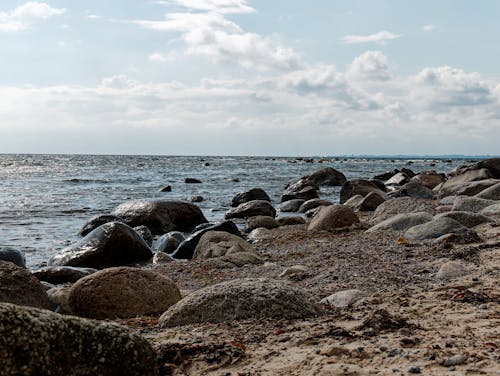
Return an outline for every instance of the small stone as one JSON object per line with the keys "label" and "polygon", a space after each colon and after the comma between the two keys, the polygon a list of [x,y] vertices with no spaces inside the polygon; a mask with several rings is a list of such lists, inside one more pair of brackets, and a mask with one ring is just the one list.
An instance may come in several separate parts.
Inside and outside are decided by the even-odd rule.
{"label": "small stone", "polygon": [[417,366],[412,366],[410,367],[408,372],[411,373],[416,374],[420,374],[421,372],[421,368]]}
{"label": "small stone", "polygon": [[449,367],[459,365],[464,363],[466,359],[466,357],[465,356],[461,354],[457,354],[457,355],[452,356],[447,359],[443,361],[442,365],[446,367]]}
{"label": "small stone", "polygon": [[303,265],[294,265],[284,270],[280,275],[280,277],[290,276],[293,275],[303,273],[307,271],[307,267],[306,267]]}
{"label": "small stone", "polygon": [[479,308],[477,309],[484,310],[488,309],[488,305],[486,304],[481,304],[477,307]]}
{"label": "small stone", "polygon": [[456,368],[455,366],[452,366],[448,368],[448,370],[453,372],[454,370],[455,372]]}

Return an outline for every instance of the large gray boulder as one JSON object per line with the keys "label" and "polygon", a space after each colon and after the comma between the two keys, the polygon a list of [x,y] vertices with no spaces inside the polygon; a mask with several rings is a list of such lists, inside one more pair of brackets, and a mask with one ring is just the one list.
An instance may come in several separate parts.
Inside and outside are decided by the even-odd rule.
{"label": "large gray boulder", "polygon": [[486,207],[478,213],[486,216],[500,216],[500,203],[498,203]]}
{"label": "large gray boulder", "polygon": [[445,180],[444,174],[441,174],[434,171],[424,171],[413,177],[411,180],[417,182],[430,189],[434,188],[440,184],[442,184]]}
{"label": "large gray boulder", "polygon": [[18,306],[11,304],[0,303],[0,354],[1,374],[6,376],[23,375],[51,375],[56,376],[73,375],[77,376],[92,375],[135,375],[153,376],[158,375],[156,356],[149,342],[128,328],[114,324],[64,316],[45,310]]}
{"label": "large gray boulder", "polygon": [[452,207],[452,211],[465,211],[475,213],[479,212],[486,207],[498,203],[493,200],[488,200],[480,198],[464,196],[460,196],[455,199]]}
{"label": "large gray boulder", "polygon": [[383,197],[385,197],[385,193],[375,182],[367,180],[361,179],[357,179],[351,180],[345,182],[341,189],[340,194],[340,205],[347,201],[351,197],[358,195],[365,196],[372,192],[375,192],[379,194]]}
{"label": "large gray boulder", "polygon": [[428,222],[432,220],[433,218],[432,214],[425,212],[418,212],[414,213],[404,213],[398,214],[379,223],[373,226],[365,232],[375,232],[385,230],[392,230],[399,231],[406,230],[414,226]]}
{"label": "large gray boulder", "polygon": [[90,233],[74,245],[68,247],[51,259],[50,264],[58,266],[64,266],[87,267],[99,269],[115,266],[120,266],[143,261],[150,259],[153,255],[149,247],[142,238],[130,227],[123,223],[117,222],[110,222],[99,227]]}
{"label": "large gray boulder", "polygon": [[254,200],[242,204],[235,208],[228,210],[225,214],[225,219],[240,218],[246,219],[246,218],[260,215],[267,216],[276,217],[276,211],[272,205],[268,201],[262,200]]}
{"label": "large gray boulder", "polygon": [[208,222],[199,207],[191,203],[178,201],[154,199],[152,200],[137,200],[125,202],[114,209],[112,214],[121,217],[129,226],[134,227],[144,225],[150,229],[153,235],[160,235],[172,231],[191,232],[197,225]]}
{"label": "large gray boulder", "polygon": [[395,196],[400,197],[410,197],[420,199],[432,199],[434,196],[432,190],[427,187],[416,181],[410,181],[402,186],[396,193],[395,191]]}
{"label": "large gray boulder", "polygon": [[431,202],[424,200],[408,197],[401,197],[388,200],[379,205],[372,216],[371,223],[376,224],[394,216],[398,214],[405,213],[423,212],[427,212],[431,214],[436,214],[435,205]]}
{"label": "large gray boulder", "polygon": [[280,211],[283,212],[298,212],[302,204],[307,201],[302,199],[294,199],[283,202],[280,206]]}
{"label": "large gray boulder", "polygon": [[460,223],[464,226],[470,228],[486,222],[491,222],[491,219],[481,214],[463,211],[451,211],[436,215],[435,218],[451,218]]}
{"label": "large gray boulder", "polygon": [[232,207],[236,207],[246,202],[257,200],[262,200],[270,202],[271,200],[267,193],[263,189],[259,188],[253,188],[247,191],[237,193],[233,198],[231,204]]}
{"label": "large gray boulder", "polygon": [[[362,198],[355,208],[360,211],[372,211],[376,210],[376,208],[384,202],[386,201],[385,195],[383,196],[376,192],[370,192],[369,194]],[[352,196],[346,203],[354,197],[358,197],[356,196]]]}
{"label": "large gray boulder", "polygon": [[50,305],[47,294],[45,289],[38,279],[31,274],[26,268],[18,266],[11,262],[5,261],[0,261],[0,302],[12,303],[15,304],[47,309],[50,309]]}
{"label": "large gray boulder", "polygon": [[281,197],[281,203],[292,200],[301,199],[305,200],[305,201],[317,198],[319,198],[318,190],[317,186],[313,186],[309,185],[301,189],[295,189],[295,185],[290,187],[285,190]]}
{"label": "large gray boulder", "polygon": [[500,181],[496,179],[486,179],[482,180],[462,183],[463,184],[447,184],[448,182],[442,184],[437,186],[433,190],[433,192],[436,193],[438,198],[441,198],[451,196],[458,196],[462,195],[473,196],[478,194],[484,190],[496,184]]}
{"label": "large gray boulder", "polygon": [[333,231],[337,229],[351,226],[360,222],[358,216],[354,213],[353,209],[344,205],[334,205],[321,207],[319,211],[312,219],[308,227],[308,231]]}
{"label": "large gray boulder", "polygon": [[303,290],[280,281],[261,278],[247,278],[232,280],[204,288],[190,294],[166,311],[160,318],[159,323],[160,327],[171,327],[195,323],[212,322],[216,323],[225,321],[249,319],[298,319],[317,316],[322,313],[322,309],[316,302],[316,298]]}
{"label": "large gray boulder", "polygon": [[22,267],[26,267],[26,262],[24,254],[20,251],[11,247],[0,247],[0,261],[8,261]]}
{"label": "large gray boulder", "polygon": [[484,199],[493,200],[500,200],[500,182],[498,182],[498,183],[483,190],[477,194],[476,193],[475,197]]}
{"label": "large gray boulder", "polygon": [[74,314],[85,317],[99,319],[111,319],[160,314],[181,299],[179,290],[173,281],[169,278],[153,271],[126,267],[118,267],[103,270],[81,279],[72,286],[69,298],[69,305]]}
{"label": "large gray boulder", "polygon": [[434,219],[433,220],[410,228],[405,232],[404,237],[410,240],[415,240],[417,241],[429,239],[434,239],[446,234],[451,233],[457,233],[461,232],[466,231],[466,227],[461,224],[453,219],[451,218],[444,217],[440,218]]}

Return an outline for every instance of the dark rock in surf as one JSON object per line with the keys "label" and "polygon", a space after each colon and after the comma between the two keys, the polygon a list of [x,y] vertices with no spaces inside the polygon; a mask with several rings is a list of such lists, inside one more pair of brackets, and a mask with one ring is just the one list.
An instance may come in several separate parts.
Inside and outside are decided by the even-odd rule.
{"label": "dark rock in surf", "polygon": [[254,200],[242,204],[235,208],[228,210],[225,214],[225,219],[240,218],[247,219],[245,218],[261,215],[266,216],[270,216],[274,218],[276,215],[276,211],[272,205],[268,201],[260,200]]}
{"label": "dark rock in surf", "polygon": [[244,203],[255,200],[262,200],[270,202],[271,200],[267,193],[263,189],[259,188],[253,188],[247,191],[238,193],[233,197],[231,204],[232,207],[236,207]]}
{"label": "dark rock in surf", "polygon": [[0,261],[8,261],[13,263],[18,266],[22,267],[26,267],[26,262],[24,254],[20,251],[16,249],[9,247],[0,247]]}
{"label": "dark rock in surf", "polygon": [[93,217],[83,226],[83,227],[78,234],[78,235],[83,236],[85,236],[92,231],[102,225],[106,223],[113,222],[123,222],[125,221],[121,218],[115,215],[98,215]]}
{"label": "dark rock in surf", "polygon": [[351,197],[358,195],[365,196],[372,192],[375,192],[379,194],[383,197],[385,197],[385,191],[381,189],[378,184],[372,181],[362,179],[348,180],[342,187],[340,193],[340,203],[342,204],[347,201]]}
{"label": "dark rock in surf", "polygon": [[96,272],[98,269],[90,268],[83,268],[67,266],[47,266],[49,267],[44,267],[33,272],[33,274],[38,280],[47,282],[56,285],[66,283],[74,283],[80,279],[89,275]]}
{"label": "dark rock in surf", "polygon": [[187,184],[201,184],[202,182],[201,180],[193,178],[185,178],[184,182]]}

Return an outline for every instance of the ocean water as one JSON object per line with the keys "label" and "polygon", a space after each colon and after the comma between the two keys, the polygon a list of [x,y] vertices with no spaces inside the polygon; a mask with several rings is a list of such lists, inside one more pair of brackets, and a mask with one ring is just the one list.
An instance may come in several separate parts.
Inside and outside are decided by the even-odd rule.
{"label": "ocean water", "polygon": [[[202,196],[205,200],[198,204],[209,221],[222,220],[233,196],[238,192],[256,187],[264,188],[277,207],[282,192],[287,183],[324,167],[332,167],[342,172],[349,178],[369,178],[380,173],[397,168],[407,167],[416,172],[427,170],[446,172],[465,162],[460,159],[447,160],[433,159],[411,159],[411,165],[407,165],[409,159],[359,158],[326,158],[323,163],[319,163],[320,158],[315,158],[313,163],[287,157],[212,157],[160,156],[106,156],[84,155],[0,155],[0,245],[15,247],[25,253],[29,267],[37,268],[66,246],[78,240],[77,233],[86,221],[94,215],[108,213],[117,205],[130,199],[158,198],[188,200],[193,196]],[[323,187],[319,195],[323,198],[338,202],[339,187]],[[188,177],[199,179],[203,184],[185,184],[184,179]],[[172,185],[172,192],[160,192],[161,187]]]}

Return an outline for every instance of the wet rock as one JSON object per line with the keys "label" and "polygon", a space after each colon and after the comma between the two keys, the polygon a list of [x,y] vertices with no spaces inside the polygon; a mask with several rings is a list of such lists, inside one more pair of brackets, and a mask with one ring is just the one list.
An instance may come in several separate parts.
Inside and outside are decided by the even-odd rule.
{"label": "wet rock", "polygon": [[372,211],[376,210],[376,208],[384,202],[386,201],[385,197],[375,192],[370,192],[369,194],[362,198],[358,204],[357,203],[356,209],[360,211]]}
{"label": "wet rock", "polygon": [[306,222],[304,218],[299,216],[287,216],[285,217],[281,217],[277,218],[277,220],[280,225],[280,226],[293,225],[298,225],[305,224]]}
{"label": "wet rock", "polygon": [[133,228],[141,237],[146,243],[149,247],[152,247],[153,241],[153,236],[151,232],[148,227],[141,225],[143,226],[138,226]]}
{"label": "wet rock", "polygon": [[229,233],[241,237],[241,234],[237,226],[231,221],[224,221],[206,227],[194,233],[182,242],[177,248],[171,256],[176,259],[190,259],[192,258],[199,241],[203,235],[207,232],[212,231],[221,231]]}
{"label": "wet rock", "polygon": [[245,231],[246,232],[248,233],[254,230],[254,229],[263,227],[264,228],[271,229],[279,227],[280,225],[277,220],[272,217],[266,216],[253,216],[255,217],[251,217],[246,220]]}
{"label": "wet rock", "polygon": [[83,236],[85,236],[95,229],[106,223],[113,222],[123,222],[123,219],[117,216],[113,215],[99,215],[92,217],[83,227],[79,232],[78,235]]}
{"label": "wet rock", "polygon": [[431,221],[409,228],[404,235],[405,238],[411,240],[420,240],[433,239],[449,233],[454,233],[464,231],[466,228],[453,219],[444,217],[442,218],[435,218]]}
{"label": "wet rock", "polygon": [[259,188],[252,188],[250,190],[236,194],[233,198],[231,202],[231,207],[236,207],[244,203],[255,200],[261,200],[270,202],[271,200],[267,193],[263,189]]}
{"label": "wet rock", "polygon": [[155,248],[157,252],[161,252],[170,254],[174,252],[178,247],[185,239],[184,235],[177,231],[173,231],[163,235],[159,238],[157,240],[155,244]]}
{"label": "wet rock", "polygon": [[340,193],[340,204],[342,204],[352,197],[356,195],[366,196],[371,192],[375,192],[379,194],[384,197],[385,193],[375,182],[362,179],[348,180],[342,187]]}
{"label": "wet rock", "polygon": [[300,199],[293,199],[283,202],[280,206],[280,211],[283,212],[298,212],[300,207],[305,201],[306,200]]}
{"label": "wet rock", "polygon": [[443,264],[437,272],[436,277],[439,280],[448,280],[458,278],[464,276],[468,274],[468,270],[465,265],[460,262],[454,261],[450,261]]}
{"label": "wet rock", "polygon": [[172,191],[172,187],[169,185],[166,186],[160,189],[160,192],[170,192]]}
{"label": "wet rock", "polygon": [[185,178],[184,183],[189,184],[200,184],[203,182],[200,180],[195,178],[191,178],[187,177],[189,178]]}
{"label": "wet rock", "polygon": [[115,324],[88,320],[75,317],[63,316],[49,311],[7,304],[0,304],[0,361],[3,375],[135,375],[154,376],[158,375],[156,355],[148,341],[129,329]]}
{"label": "wet rock", "polygon": [[452,209],[452,211],[464,211],[468,212],[477,213],[488,206],[498,203],[497,202],[475,197],[461,196],[455,199]]}
{"label": "wet rock", "polygon": [[205,201],[203,200],[205,199],[201,196],[192,196],[189,201],[193,203],[197,203]]}
{"label": "wet rock", "polygon": [[500,182],[483,190],[477,194],[476,193],[475,197],[489,200],[500,200]]}
{"label": "wet rock", "polygon": [[326,200],[318,199],[313,199],[311,200],[305,201],[300,207],[298,211],[298,212],[303,213],[305,213],[310,210],[316,208],[320,206],[329,206],[333,204],[332,202]]}
{"label": "wet rock", "polygon": [[398,198],[394,198],[386,201],[377,207],[375,211],[371,220],[371,223],[376,224],[381,222],[387,219],[399,214],[404,213],[427,212],[433,215],[435,214],[435,204],[422,200],[409,197],[400,197]]}
{"label": "wet rock", "polygon": [[159,323],[160,327],[171,327],[193,323],[214,322],[249,319],[267,319],[271,318],[288,319],[297,319],[320,315],[322,311],[321,307],[315,302],[315,298],[306,291],[279,281],[261,278],[246,278],[232,280],[203,288],[190,294],[166,311],[160,318]]}
{"label": "wet rock", "polygon": [[312,185],[325,186],[342,186],[346,182],[346,178],[344,174],[337,170],[331,167],[327,167],[319,170],[313,173],[302,178]]}
{"label": "wet rock", "polygon": [[320,211],[313,217],[308,227],[308,231],[331,231],[339,228],[348,227],[355,224],[360,223],[359,219],[351,208],[343,205],[334,205],[330,206],[321,207]]}
{"label": "wet rock", "polygon": [[9,247],[0,247],[0,261],[6,261],[11,262],[18,266],[22,267],[26,267],[26,262],[24,254],[20,251],[16,249]]}
{"label": "wet rock", "polygon": [[418,212],[416,213],[404,213],[396,215],[381,222],[367,230],[367,232],[373,232],[387,230],[394,230],[399,231],[406,230],[414,226],[422,224],[431,221],[433,218],[432,214],[425,212]]}
{"label": "wet rock", "polygon": [[329,305],[336,308],[346,308],[352,305],[367,295],[362,290],[355,289],[351,289],[349,290],[345,290],[339,291],[327,297],[323,298],[320,302],[322,304]]}
{"label": "wet rock", "polygon": [[306,201],[312,199],[319,198],[317,187],[313,186],[307,186],[303,188],[303,189],[291,192],[287,191],[281,196],[281,203],[291,200],[298,199],[302,199]]}
{"label": "wet rock", "polygon": [[11,303],[19,305],[35,307],[39,308],[50,309],[50,305],[47,294],[45,289],[36,277],[33,276],[26,268],[18,266],[11,262],[5,261],[0,261],[0,302]]}
{"label": "wet rock", "polygon": [[400,189],[395,192],[394,197],[410,197],[420,199],[432,199],[434,196],[432,190],[426,187],[420,183],[416,181],[412,181],[403,185]]}
{"label": "wet rock", "polygon": [[272,205],[268,201],[260,200],[254,200],[242,204],[235,208],[231,209],[225,213],[225,219],[240,218],[246,218],[256,216],[269,216],[274,218],[276,215],[276,211]]}
{"label": "wet rock", "polygon": [[57,286],[46,291],[51,305],[53,310],[58,313],[68,315],[72,315],[73,313],[69,305],[69,297],[71,286]]}
{"label": "wet rock", "polygon": [[118,222],[110,222],[99,227],[90,233],[76,244],[65,249],[59,254],[53,257],[50,263],[56,266],[64,266],[87,267],[101,269],[113,266],[118,266],[149,260],[153,255],[150,249],[143,239],[130,227],[125,224]]}
{"label": "wet rock", "polygon": [[45,281],[55,285],[66,283],[73,283],[84,277],[96,272],[98,269],[88,268],[83,268],[67,266],[47,266],[49,267],[44,267],[33,272],[33,274],[37,279],[41,281]]}
{"label": "wet rock", "polygon": [[167,200],[154,199],[152,200],[139,200],[129,201],[122,204],[115,208],[112,214],[123,218],[126,224],[133,227],[143,225],[147,226],[151,231],[153,235],[160,235],[172,231],[176,231],[191,232],[197,225],[208,222],[198,206],[191,203]]}
{"label": "wet rock", "polygon": [[451,211],[436,215],[435,218],[442,218],[444,217],[453,219],[460,223],[464,226],[470,228],[486,222],[491,222],[491,219],[483,215],[475,213],[463,211]]}
{"label": "wet rock", "polygon": [[85,317],[100,319],[112,319],[151,315],[162,313],[172,305],[181,299],[180,292],[174,282],[169,278],[153,271],[127,267],[118,267],[103,270],[82,279],[75,283],[70,290],[69,304],[74,314]]}

